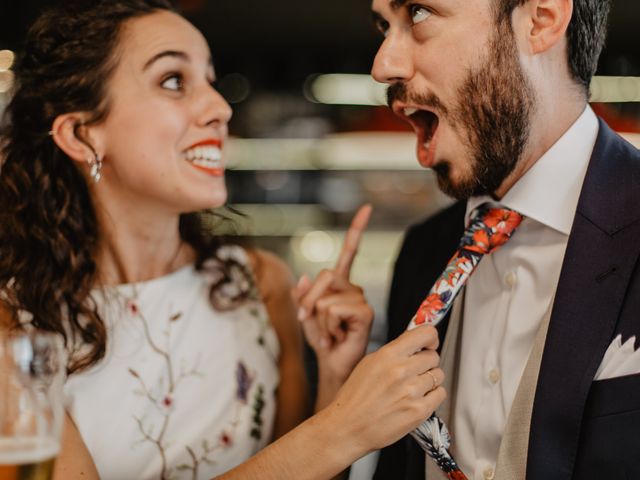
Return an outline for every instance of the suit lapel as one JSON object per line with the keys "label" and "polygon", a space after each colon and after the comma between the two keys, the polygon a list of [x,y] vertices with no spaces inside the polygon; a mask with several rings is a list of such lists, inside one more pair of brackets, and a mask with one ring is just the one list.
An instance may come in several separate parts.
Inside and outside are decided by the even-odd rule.
{"label": "suit lapel", "polygon": [[563,263],[542,360],[532,414],[527,467],[528,480],[571,479],[578,445],[582,415],[589,390],[599,364],[613,336],[627,286],[639,255],[640,245],[640,224],[637,213],[640,208],[640,161],[637,150],[627,144],[601,122],[599,135],[586,176]]}

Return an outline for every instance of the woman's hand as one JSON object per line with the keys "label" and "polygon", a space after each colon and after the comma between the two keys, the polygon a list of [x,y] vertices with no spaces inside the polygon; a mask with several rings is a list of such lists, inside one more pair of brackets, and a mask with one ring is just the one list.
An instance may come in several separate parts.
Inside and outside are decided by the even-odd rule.
{"label": "woman's hand", "polygon": [[305,274],[292,293],[300,306],[298,316],[302,324],[306,339],[318,357],[320,382],[332,383],[334,392],[349,375],[356,364],[365,354],[373,317],[373,310],[366,300],[362,289],[349,281],[350,271],[361,240],[362,234],[366,227],[371,213],[371,206],[365,205],[356,214],[346,235],[344,245],[335,268],[331,270],[323,270],[312,283]]}
{"label": "woman's hand", "polygon": [[319,415],[329,417],[333,425],[344,425],[337,431],[346,432],[364,453],[381,448],[397,440],[412,430],[433,413],[446,397],[446,391],[441,387],[445,374],[439,367],[439,357],[436,351],[438,344],[437,330],[429,325],[403,333],[400,337],[367,356],[358,364],[333,401]]}
{"label": "woman's hand", "polygon": [[325,410],[326,414],[337,418],[336,424],[350,425],[352,434],[366,451],[381,448],[399,439],[428,418],[447,396],[442,386],[445,374],[439,367],[439,357],[436,351],[438,344],[438,334],[434,327],[426,326],[403,333],[400,337],[367,356],[359,363],[334,400]]}
{"label": "woman's hand", "polygon": [[324,409],[281,438],[271,444],[240,466],[220,477],[221,480],[260,479],[264,480],[285,479],[307,480],[333,477],[364,455],[394,442],[414,429],[430,416],[446,397],[446,393],[441,386],[444,378],[443,372],[438,368],[439,358],[435,350],[438,344],[437,330],[430,326],[422,326],[402,335],[376,352],[367,356],[358,364],[333,401]]}

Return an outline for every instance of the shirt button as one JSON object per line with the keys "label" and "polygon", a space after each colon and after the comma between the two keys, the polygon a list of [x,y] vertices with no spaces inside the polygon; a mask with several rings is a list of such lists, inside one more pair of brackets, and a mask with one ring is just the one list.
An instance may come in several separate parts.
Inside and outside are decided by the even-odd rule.
{"label": "shirt button", "polygon": [[493,468],[492,467],[488,467],[484,469],[483,474],[483,478],[486,480],[493,480],[495,477],[495,473]]}
{"label": "shirt button", "polygon": [[500,374],[499,370],[495,369],[491,369],[488,375],[488,377],[489,381],[494,385],[498,383],[500,379]]}
{"label": "shirt button", "polygon": [[517,274],[514,272],[509,272],[504,276],[504,281],[507,287],[511,288],[515,286],[517,282]]}

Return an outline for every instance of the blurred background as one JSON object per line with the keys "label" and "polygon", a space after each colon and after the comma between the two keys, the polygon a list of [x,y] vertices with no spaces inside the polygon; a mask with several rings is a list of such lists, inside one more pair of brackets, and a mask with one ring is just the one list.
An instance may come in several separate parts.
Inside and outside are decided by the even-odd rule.
{"label": "blurred background", "polygon": [[[369,201],[374,207],[373,217],[353,270],[353,280],[363,286],[376,311],[372,349],[385,339],[385,303],[393,262],[406,227],[440,210],[451,201],[437,191],[431,172],[421,169],[415,160],[415,136],[384,107],[384,88],[372,81],[368,74],[380,38],[372,25],[369,0],[326,0],[315,2],[292,0],[179,0],[178,4],[188,18],[202,31],[210,43],[219,80],[218,87],[234,108],[230,139],[226,147],[230,203],[247,216],[238,216],[225,231],[248,238],[254,245],[273,250],[290,263],[296,275],[316,273],[335,261],[345,229],[358,206]],[[609,37],[592,90],[595,110],[614,128],[640,147],[640,43],[638,39],[640,11],[639,0],[613,0]],[[12,81],[13,52],[19,51],[26,27],[52,0],[0,0],[0,111],[8,99]],[[369,478],[366,467],[355,467],[352,478]]]}

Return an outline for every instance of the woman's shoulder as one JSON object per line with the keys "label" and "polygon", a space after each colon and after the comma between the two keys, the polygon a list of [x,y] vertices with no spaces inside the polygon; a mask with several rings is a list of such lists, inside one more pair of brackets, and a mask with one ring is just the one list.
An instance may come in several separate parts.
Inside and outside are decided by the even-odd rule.
{"label": "woman's shoulder", "polygon": [[246,249],[245,252],[250,266],[255,278],[257,286],[260,291],[262,296],[265,301],[274,296],[278,296],[282,294],[290,295],[289,294],[294,285],[293,275],[287,264],[279,257],[273,253],[262,249]]}

